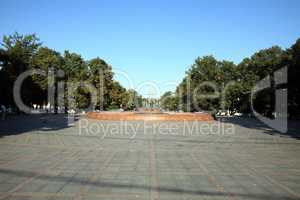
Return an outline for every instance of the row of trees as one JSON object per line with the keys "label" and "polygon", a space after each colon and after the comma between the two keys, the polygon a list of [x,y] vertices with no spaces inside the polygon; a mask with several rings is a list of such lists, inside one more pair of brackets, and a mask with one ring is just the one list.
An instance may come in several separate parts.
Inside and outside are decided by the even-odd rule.
{"label": "row of trees", "polygon": [[[161,104],[164,109],[169,110],[197,111],[204,110],[214,111],[212,110],[226,109],[233,113],[235,112],[250,113],[250,96],[251,90],[258,81],[270,75],[271,87],[262,91],[257,93],[254,98],[254,105],[255,109],[266,116],[271,116],[274,110],[275,98],[274,72],[279,69],[286,66],[288,69],[288,84],[276,86],[288,88],[288,107],[289,117],[300,116],[300,109],[299,105],[300,101],[299,80],[300,72],[300,39],[298,39],[295,44],[289,48],[284,50],[277,46],[259,51],[249,58],[245,58],[242,62],[236,65],[232,62],[224,60],[220,62],[212,56],[206,56],[196,59],[194,63],[187,72],[183,80],[178,86],[175,93],[167,92],[161,97]],[[222,102],[222,93],[224,100]]]}
{"label": "row of trees", "polygon": [[[251,90],[256,83],[267,76],[271,76],[271,87],[256,94],[254,100],[255,109],[266,116],[271,116],[274,110],[275,98],[274,72],[284,66],[288,66],[288,83],[282,87],[288,87],[288,105],[290,117],[300,115],[299,102],[300,94],[299,90],[300,50],[300,38],[294,45],[284,50],[277,46],[261,50],[238,64],[225,60],[219,61],[212,56],[197,58],[174,93],[168,91],[161,97],[159,105],[166,110],[177,110],[190,111],[226,109],[233,113],[237,112],[250,113],[250,96]],[[66,51],[62,55],[58,52],[42,45],[35,34],[26,35],[15,34],[8,36],[4,36],[2,46],[0,50],[0,104],[16,108],[13,96],[13,86],[18,76],[29,69],[40,69],[46,72],[46,76],[34,75],[28,77],[22,85],[21,92],[22,99],[26,105],[32,107],[32,104],[45,105],[50,101],[47,97],[49,92],[54,92],[54,99],[51,103],[56,111],[60,104],[57,91],[49,91],[49,79],[47,75],[56,74],[52,84],[58,88],[58,82],[87,82],[97,89],[99,96],[96,103],[96,109],[104,110],[122,108],[126,110],[131,110],[143,106],[143,102],[148,102],[133,90],[127,90],[113,79],[114,74],[110,65],[98,57],[87,61],[78,54]],[[71,108],[66,98],[70,95],[74,96],[76,108],[86,108],[92,98],[90,93],[85,86],[79,86],[74,93],[69,95],[65,85],[63,89],[65,96],[61,99],[66,110]]]}
{"label": "row of trees", "polygon": [[[63,55],[56,51],[47,47],[43,46],[39,39],[35,34],[25,35],[15,34],[3,37],[2,49],[0,47],[0,104],[16,108],[15,102],[13,96],[13,86],[18,76],[24,72],[31,69],[39,69],[45,71],[47,76],[35,75],[29,76],[22,85],[21,92],[21,96],[23,101],[27,106],[31,107],[35,104],[42,106],[48,104],[49,100],[47,97],[49,92],[50,74],[54,74],[55,76],[53,85],[57,87],[59,82],[72,82],[77,83],[85,81],[90,84],[99,91],[99,97],[96,103],[96,109],[104,110],[122,108],[126,110],[130,110],[135,108],[141,104],[142,98],[135,90],[127,90],[118,82],[113,79],[114,74],[111,66],[101,59],[97,57],[88,61],[84,60],[81,55],[67,51],[64,51]],[[68,94],[73,96],[75,100],[75,104],[76,108],[85,109],[89,104],[92,96],[85,86],[79,86],[73,94]],[[68,93],[66,86],[63,87],[64,97],[62,101],[66,111],[71,108],[67,100]],[[57,90],[54,90],[54,101],[52,103],[55,111],[57,111],[59,100]]]}

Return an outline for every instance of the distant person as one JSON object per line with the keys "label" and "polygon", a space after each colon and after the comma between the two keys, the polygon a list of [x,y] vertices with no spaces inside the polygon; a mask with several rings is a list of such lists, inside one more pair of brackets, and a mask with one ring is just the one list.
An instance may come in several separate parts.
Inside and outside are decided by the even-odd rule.
{"label": "distant person", "polygon": [[4,120],[5,120],[6,116],[6,107],[3,105],[1,105],[1,112],[2,112],[1,116],[2,114],[1,119]]}

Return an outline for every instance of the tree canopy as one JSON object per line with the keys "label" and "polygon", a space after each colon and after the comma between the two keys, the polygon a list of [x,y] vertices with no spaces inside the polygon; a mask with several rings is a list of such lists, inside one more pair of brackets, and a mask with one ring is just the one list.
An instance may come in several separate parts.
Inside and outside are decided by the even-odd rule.
{"label": "tree canopy", "polygon": [[[300,109],[299,105],[300,99],[299,85],[300,51],[300,39],[298,39],[295,44],[289,48],[284,50],[278,46],[273,47],[261,50],[255,53],[251,57],[243,59],[239,64],[224,60],[219,61],[211,55],[197,58],[192,65],[179,85],[177,86],[175,94],[168,92],[161,96],[162,107],[167,110],[199,111],[206,110],[210,111],[222,109],[228,110],[232,113],[237,112],[241,112],[246,113],[250,112],[250,96],[251,90],[258,81],[268,76],[271,78],[271,87],[257,93],[254,98],[254,106],[257,111],[266,116],[271,116],[274,110],[275,98],[274,72],[283,67],[288,67],[288,109],[289,117],[300,116]],[[176,103],[170,103],[171,99],[177,99]]]}
{"label": "tree canopy", "polygon": [[[66,111],[73,106],[69,105],[67,96],[72,96],[75,100],[76,108],[85,109],[89,104],[92,97],[89,91],[82,83],[88,83],[100,93],[95,109],[104,110],[117,109],[132,110],[145,104],[159,106],[166,110],[174,110],[193,111],[226,109],[232,113],[237,112],[250,113],[250,96],[251,90],[259,80],[269,76],[271,80],[271,87],[257,93],[254,97],[254,107],[262,114],[270,116],[274,110],[275,96],[274,71],[286,66],[288,70],[288,101],[289,117],[300,116],[299,102],[300,98],[299,83],[300,59],[300,38],[289,49],[283,49],[278,46],[263,49],[244,59],[238,64],[225,60],[217,60],[214,56],[210,55],[196,58],[175,92],[165,92],[160,99],[145,99],[134,90],[125,88],[115,80],[112,66],[102,59],[98,57],[86,61],[80,54],[65,50],[63,54],[43,45],[35,34],[22,35],[17,33],[8,36],[4,36],[0,53],[0,104],[7,106],[16,107],[13,97],[13,86],[18,76],[25,71],[32,69],[42,69],[47,75],[55,73],[55,78],[50,80],[49,76],[33,75],[26,78],[22,86],[21,95],[23,101],[26,105],[31,107],[35,104],[42,105],[48,104],[49,83],[52,83],[54,87],[58,87],[60,82],[76,82],[80,83],[73,94],[69,94],[65,85],[61,86],[65,95],[62,100]],[[54,101],[50,102],[56,112],[59,105],[58,98],[59,94],[54,91]]]}
{"label": "tree canopy", "polygon": [[[70,52],[69,50],[64,51],[63,55],[54,50],[42,45],[38,37],[34,34],[22,35],[15,33],[11,35],[3,37],[2,49],[0,47],[0,90],[1,94],[0,99],[0,104],[13,107],[17,109],[13,97],[13,85],[19,75],[27,70],[34,69],[38,69],[42,70],[47,74],[44,76],[35,74],[27,77],[22,86],[22,100],[27,106],[31,107],[35,104],[41,105],[52,104],[56,113],[58,105],[57,98],[57,90],[54,90],[54,100],[52,103],[47,97],[50,82],[57,88],[58,82],[63,81],[66,83],[71,82],[77,82],[79,83],[86,82],[90,84],[102,94],[96,103],[96,109],[104,110],[120,108],[127,109],[135,109],[139,104],[134,102],[141,102],[141,96],[132,90],[127,90],[119,83],[114,79],[114,75],[112,71],[112,67],[102,59],[98,57],[88,60],[84,60],[80,54]],[[86,88],[79,84],[79,86],[73,94],[68,94],[74,97],[76,108],[83,109],[87,107],[92,96]],[[63,102],[66,112],[69,106],[67,102],[68,91],[65,85],[63,89],[65,96]],[[50,80],[51,78],[50,73],[54,74],[54,80]],[[61,76],[57,76],[60,70],[62,71]]]}

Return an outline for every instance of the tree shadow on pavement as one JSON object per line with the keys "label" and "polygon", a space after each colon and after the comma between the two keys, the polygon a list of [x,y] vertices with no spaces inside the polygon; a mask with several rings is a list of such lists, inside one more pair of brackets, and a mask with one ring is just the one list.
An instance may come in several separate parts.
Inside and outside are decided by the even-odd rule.
{"label": "tree shadow on pavement", "polygon": [[294,120],[289,120],[288,123],[288,130],[286,133],[282,133],[268,126],[257,119],[255,118],[254,118],[234,117],[219,117],[216,119],[224,123],[230,123],[243,127],[253,129],[257,129],[261,130],[265,133],[271,135],[276,135],[282,137],[289,137],[291,138],[300,139],[300,121]]}
{"label": "tree shadow on pavement", "polygon": [[115,188],[122,189],[126,188],[131,189],[148,191],[152,191],[154,190],[160,193],[165,193],[184,194],[200,196],[202,195],[207,196],[224,197],[239,197],[241,198],[262,200],[265,199],[274,199],[274,200],[278,199],[295,200],[299,198],[295,196],[280,195],[276,194],[273,195],[271,194],[255,194],[247,193],[249,194],[241,193],[236,193],[216,191],[193,190],[171,186],[165,186],[153,187],[146,184],[137,184],[117,182],[101,181],[92,181],[78,177],[63,176],[61,175],[57,176],[48,174],[38,174],[33,172],[27,171],[23,171],[7,169],[0,169],[0,173],[13,176],[29,178],[33,178],[39,180],[68,183],[77,185],[82,186],[93,186],[101,188]]}
{"label": "tree shadow on pavement", "polygon": [[[41,132],[53,131],[63,129],[70,127],[68,124],[68,115],[66,114],[32,114],[28,115],[21,115],[15,116],[9,119],[3,120],[0,121],[0,138],[4,136],[22,134],[31,131],[43,131]],[[75,115],[74,119],[76,122],[79,118],[80,117],[76,116]]]}

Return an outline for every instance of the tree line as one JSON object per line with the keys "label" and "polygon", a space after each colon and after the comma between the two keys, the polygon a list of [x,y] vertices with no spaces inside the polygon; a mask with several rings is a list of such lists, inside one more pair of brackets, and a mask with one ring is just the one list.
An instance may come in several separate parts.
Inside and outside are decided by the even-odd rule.
{"label": "tree line", "polygon": [[[14,84],[19,75],[28,70],[33,69],[40,69],[47,73],[45,77],[37,74],[32,75],[26,78],[22,85],[21,92],[21,97],[25,105],[31,107],[35,104],[41,106],[49,103],[48,95],[49,91],[49,74],[55,74],[54,86],[58,86],[58,83],[62,81],[69,82],[79,82],[86,81],[98,90],[101,90],[101,95],[98,99],[95,105],[95,109],[104,110],[117,109],[121,108],[125,110],[132,110],[142,104],[142,97],[134,90],[124,88],[118,81],[114,80],[114,74],[110,65],[102,59],[98,57],[88,60],[84,60],[80,54],[75,53],[65,50],[62,54],[54,50],[42,45],[39,38],[34,34],[23,35],[16,33],[4,37],[0,50],[0,104],[18,110],[13,97],[13,90]],[[74,105],[77,109],[83,109],[87,107],[91,99],[91,95],[85,86],[79,86],[72,95],[75,100]],[[63,102],[65,113],[71,108],[67,100],[68,92],[64,86],[63,90],[65,95],[61,100]],[[53,110],[57,112],[59,101],[57,90],[54,91]],[[100,78],[99,73],[102,73],[102,78]]]}
{"label": "tree line", "polygon": [[[299,84],[300,74],[300,38],[290,48],[284,49],[277,46],[261,50],[255,53],[250,57],[244,59],[238,64],[225,60],[219,61],[211,55],[197,58],[187,72],[181,83],[177,87],[175,92],[167,92],[161,96],[161,107],[166,110],[200,111],[204,110],[209,111],[216,111],[222,109],[228,110],[232,113],[238,112],[247,113],[251,112],[250,108],[251,104],[250,100],[251,90],[259,80],[269,76],[271,81],[271,87],[265,89],[255,94],[253,101],[253,106],[257,111],[265,116],[274,117],[275,92],[278,87],[274,85],[274,72],[279,69],[287,66],[287,72],[288,80],[286,84],[281,84],[278,88],[288,88],[288,109],[289,117],[300,117],[300,111],[299,102],[300,98]],[[222,101],[222,95],[215,95],[216,91],[220,94],[224,93],[223,97],[224,101]]]}
{"label": "tree line", "polygon": [[[299,87],[300,53],[300,38],[290,48],[284,49],[277,46],[261,50],[237,64],[226,60],[219,61],[211,55],[197,58],[187,72],[181,83],[177,87],[175,92],[167,92],[160,97],[159,104],[164,110],[177,111],[214,111],[222,109],[228,110],[232,113],[238,112],[245,113],[251,113],[250,100],[251,90],[258,81],[268,76],[272,77],[270,82],[274,83],[274,72],[284,67],[288,68],[288,82],[280,86],[288,89],[288,112],[290,117],[300,117],[299,101],[300,97]],[[72,82],[86,81],[102,93],[97,100],[95,109],[104,110],[118,109],[131,110],[141,107],[148,101],[134,90],[125,88],[114,79],[114,74],[110,65],[102,59],[98,57],[88,60],[84,60],[81,55],[67,50],[62,54],[43,45],[35,34],[23,35],[16,33],[4,37],[0,50],[0,104],[17,109],[13,96],[13,89],[16,79],[24,72],[31,69],[40,69],[49,74],[59,74],[60,70],[64,73],[52,80],[57,88],[59,81]],[[32,75],[24,80],[21,90],[21,96],[24,103],[30,107],[34,105],[45,105],[49,103],[48,95],[49,91],[49,76]],[[274,111],[276,86],[273,83],[270,87],[255,94],[253,102],[256,110],[266,116],[272,116]],[[75,100],[76,108],[83,109],[87,107],[91,99],[91,95],[87,88],[79,86],[72,95]],[[64,98],[60,99],[63,103],[65,111],[72,108],[67,99],[68,91],[64,88]],[[60,103],[55,89],[52,105],[56,113]],[[103,75],[101,80],[99,73]]]}

